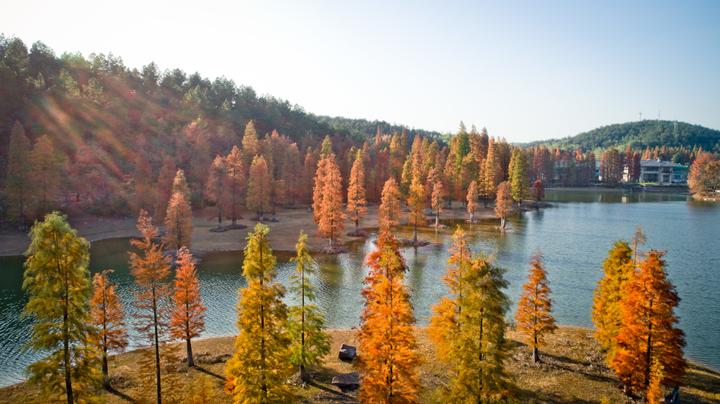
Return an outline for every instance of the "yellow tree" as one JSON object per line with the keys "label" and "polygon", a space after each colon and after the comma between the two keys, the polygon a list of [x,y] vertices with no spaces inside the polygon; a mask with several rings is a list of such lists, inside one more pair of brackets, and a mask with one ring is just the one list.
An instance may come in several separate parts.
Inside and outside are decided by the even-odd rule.
{"label": "yellow tree", "polygon": [[243,273],[248,285],[240,290],[237,308],[238,318],[237,325],[239,332],[235,342],[235,352],[226,365],[225,371],[227,379],[226,388],[232,395],[234,403],[252,403],[287,402],[291,400],[291,394],[286,382],[294,370],[289,359],[290,338],[285,327],[287,319],[287,307],[283,301],[284,289],[275,279],[276,273],[276,262],[268,241],[269,228],[262,224],[257,224],[253,232],[248,235],[243,264]]}
{"label": "yellow tree", "polygon": [[249,210],[256,212],[258,220],[262,221],[264,212],[267,212],[270,208],[271,179],[267,163],[263,156],[259,155],[253,158],[249,175],[246,205]]}
{"label": "yellow tree", "polygon": [[342,180],[339,168],[335,162],[334,157],[327,157],[327,170],[323,182],[322,202],[320,208],[320,215],[318,225],[318,231],[321,236],[328,239],[330,248],[333,248],[336,238],[342,231],[344,227],[344,220],[342,192]]}
{"label": "yellow tree", "polygon": [[398,243],[389,232],[382,232],[377,243],[377,248],[368,258],[369,272],[365,280],[366,286],[362,293],[365,299],[365,307],[362,314],[362,321],[359,337],[360,341],[362,382],[359,397],[362,402],[381,403],[409,403],[416,402],[419,385],[417,370],[419,359],[413,329],[414,319],[408,291],[403,282],[404,274],[407,268],[399,250]]}
{"label": "yellow tree", "polygon": [[[505,314],[509,305],[509,300],[502,290],[508,286],[503,277],[503,270],[491,264],[487,258],[481,255],[471,259],[469,264],[457,265],[451,259],[446,278],[450,291],[450,296],[445,297],[433,308],[434,313],[430,323],[429,332],[442,360],[447,364],[450,370],[450,381],[441,391],[445,402],[496,402],[508,400],[512,395],[513,386],[512,381],[504,366],[507,350],[505,335]],[[464,237],[461,231],[456,233],[456,243],[461,243]],[[465,255],[461,244],[456,248]]]}
{"label": "yellow tree", "polygon": [[466,199],[467,203],[467,211],[469,215],[469,223],[475,223],[475,215],[477,211],[478,207],[478,199],[479,197],[477,181],[474,180],[470,182]]}
{"label": "yellow tree", "polygon": [[432,189],[431,198],[431,208],[435,213],[435,227],[438,228],[439,226],[439,217],[443,210],[443,203],[445,194],[445,190],[442,182],[438,180],[434,184]]}
{"label": "yellow tree", "polygon": [[523,291],[520,297],[515,317],[517,324],[517,328],[524,336],[528,345],[532,348],[533,356],[533,362],[539,362],[539,348],[544,342],[544,336],[555,331],[557,327],[554,318],[551,313],[552,309],[552,301],[550,297],[550,288],[543,262],[543,256],[538,252],[533,255],[530,262],[530,270],[527,283],[523,285]]}
{"label": "yellow tree", "polygon": [[41,398],[55,402],[65,399],[68,404],[91,397],[100,380],[99,365],[94,342],[97,330],[91,324],[89,299],[91,291],[89,270],[89,243],[71,228],[64,217],[56,212],[46,215],[42,222],[36,222],[30,232],[30,245],[25,254],[27,259],[24,265],[23,289],[29,297],[23,312],[34,320],[28,346],[34,351],[43,353],[43,358],[28,367],[30,383],[40,388]]}
{"label": "yellow tree", "polygon": [[413,241],[414,245],[417,245],[417,230],[418,226],[426,225],[426,221],[424,212],[426,200],[425,191],[425,187],[419,179],[418,176],[414,176],[409,189],[407,202],[409,210],[408,213],[408,222],[412,224],[413,228]]}
{"label": "yellow tree", "polygon": [[227,194],[225,186],[227,182],[227,169],[225,160],[222,156],[217,155],[210,166],[205,191],[206,199],[212,203],[215,203],[217,214],[218,227],[222,224],[223,215],[227,202]]}
{"label": "yellow tree", "polygon": [[175,191],[169,201],[165,217],[165,231],[166,229],[165,239],[168,247],[172,249],[178,249],[183,246],[187,247],[191,247],[192,227],[192,211],[190,205],[183,192]]}
{"label": "yellow tree", "polygon": [[496,215],[500,218],[501,222],[501,229],[504,230],[506,226],[506,220],[508,216],[512,211],[512,201],[510,193],[510,186],[508,182],[503,182],[497,187],[497,191],[495,211]]}
{"label": "yellow tree", "polygon": [[130,251],[130,265],[131,271],[137,285],[134,316],[137,330],[140,334],[147,338],[154,353],[154,361],[156,396],[157,403],[162,403],[161,361],[160,344],[167,342],[167,318],[169,314],[168,302],[170,295],[170,290],[168,282],[170,274],[170,265],[169,258],[163,254],[163,244],[154,242],[158,235],[158,230],[152,223],[152,218],[142,209],[137,222],[137,227],[141,235],[140,239],[132,239],[131,244],[140,252]]}
{"label": "yellow tree", "polygon": [[391,177],[385,183],[382,192],[381,199],[381,203],[378,209],[378,223],[380,233],[387,231],[392,227],[398,225],[401,212],[400,197],[400,193],[395,179]]}
{"label": "yellow tree", "polygon": [[306,244],[307,235],[301,232],[296,247],[296,256],[292,259],[296,265],[296,271],[291,276],[291,283],[290,290],[296,299],[300,300],[300,305],[291,307],[289,311],[288,328],[292,341],[290,346],[292,363],[299,367],[300,379],[307,382],[309,378],[305,368],[321,366],[323,362],[323,357],[329,353],[330,347],[330,337],[325,331],[325,320],[322,313],[314,302],[316,300],[315,289],[310,280],[316,271],[317,264],[310,254]]}
{"label": "yellow tree", "polygon": [[351,170],[348,188],[347,205],[347,211],[351,219],[355,224],[355,229],[354,234],[359,236],[359,222],[365,215],[367,211],[366,204],[367,206],[365,183],[365,177],[362,150],[358,150],[357,154],[353,163]]}
{"label": "yellow tree", "polygon": [[93,324],[98,330],[97,340],[97,344],[102,354],[102,368],[103,384],[109,388],[108,352],[112,351],[120,351],[127,347],[128,343],[127,332],[124,321],[124,314],[121,303],[115,291],[115,285],[109,281],[109,274],[113,272],[110,268],[95,274],[93,278],[93,293],[91,301],[91,313]]}
{"label": "yellow tree", "polygon": [[634,273],[633,252],[629,245],[624,241],[617,241],[609,252],[607,257],[603,263],[604,274],[594,291],[592,314],[592,319],[595,326],[595,338],[606,353],[606,360],[609,365],[615,355],[616,344],[615,340],[621,325],[620,301],[626,284]]}
{"label": "yellow tree", "polygon": [[225,159],[225,164],[227,172],[225,186],[227,190],[231,221],[234,226],[240,217],[240,209],[243,204],[243,198],[247,182],[246,175],[247,177],[246,167],[243,161],[243,157],[241,151],[237,146],[233,146],[232,150]]}
{"label": "yellow tree", "polygon": [[683,349],[685,345],[684,332],[677,327],[678,317],[673,313],[680,300],[673,285],[667,278],[662,252],[651,250],[640,264],[638,270],[625,285],[620,303],[622,319],[620,330],[615,338],[617,349],[610,365],[624,386],[626,394],[633,396],[647,392],[651,382],[653,361],[657,361],[663,370],[662,385],[676,386],[681,384],[687,365],[683,355]]}
{"label": "yellow tree", "polygon": [[204,314],[206,310],[201,298],[199,283],[192,254],[187,247],[181,247],[177,253],[177,268],[174,281],[173,308],[170,325],[171,336],[185,341],[186,347],[188,366],[193,368],[194,364],[192,350],[191,339],[199,336],[205,327],[205,319]]}

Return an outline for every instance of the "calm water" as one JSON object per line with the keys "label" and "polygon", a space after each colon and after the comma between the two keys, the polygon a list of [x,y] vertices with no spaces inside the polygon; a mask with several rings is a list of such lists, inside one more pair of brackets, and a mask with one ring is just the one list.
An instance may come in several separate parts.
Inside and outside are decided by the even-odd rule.
{"label": "calm water", "polygon": [[[510,283],[507,293],[515,301],[526,276],[528,258],[538,248],[544,253],[553,291],[555,315],[560,323],[589,326],[593,287],[601,275],[601,263],[613,242],[620,238],[630,238],[637,225],[642,225],[649,240],[645,247],[667,250],[668,272],[682,299],[677,312],[687,336],[686,355],[695,360],[720,369],[720,206],[688,201],[685,196],[666,194],[623,194],[618,191],[548,191],[548,198],[555,206],[539,212],[528,212],[510,222],[508,231],[502,235],[497,231],[495,222],[473,225],[470,232],[473,248],[494,255],[498,263],[507,269],[506,276]],[[315,280],[321,307],[325,310],[329,327],[357,327],[362,303],[360,292],[366,271],[362,261],[373,245],[369,240],[351,245],[351,252],[337,256],[319,258],[322,269]],[[23,348],[23,343],[29,334],[30,321],[19,316],[25,300],[20,288],[22,280],[22,257],[7,257],[0,260],[0,383],[6,385],[23,379],[24,368],[37,357]],[[242,253],[217,253],[205,257],[200,265],[202,296],[208,308],[204,337],[235,334],[235,309],[238,289],[245,284],[241,274]],[[449,230],[437,234],[431,230],[421,235],[437,244],[415,250],[409,248],[402,251],[410,268],[407,277],[418,321],[425,324],[431,312],[431,305],[446,292],[441,280],[444,273],[450,234]],[[114,277],[127,311],[131,310],[133,283],[127,267],[128,240],[119,239],[93,243],[91,266],[93,272],[110,267],[115,269]],[[286,285],[292,268],[287,262],[287,256],[279,255],[279,280]],[[132,337],[134,347],[143,342]]]}

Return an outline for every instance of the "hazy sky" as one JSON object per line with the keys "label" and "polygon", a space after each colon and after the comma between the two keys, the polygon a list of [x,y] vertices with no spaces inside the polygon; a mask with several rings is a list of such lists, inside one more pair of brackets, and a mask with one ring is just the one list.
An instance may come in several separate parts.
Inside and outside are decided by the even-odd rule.
{"label": "hazy sky", "polygon": [[332,1],[196,1],[63,1],[3,0],[0,29],[6,36],[17,36],[28,44],[40,39],[59,53],[70,51],[112,53],[122,58],[127,66],[138,68],[154,60],[162,69],[178,67],[189,73],[196,71],[208,77],[225,76],[240,84],[252,86],[258,93],[278,96],[317,114],[385,120],[410,126],[442,131],[455,131],[460,121],[487,127],[490,133],[515,142],[570,135],[606,124],[649,118],[676,119],[720,129],[720,1],[631,2],[589,1],[468,2]]}

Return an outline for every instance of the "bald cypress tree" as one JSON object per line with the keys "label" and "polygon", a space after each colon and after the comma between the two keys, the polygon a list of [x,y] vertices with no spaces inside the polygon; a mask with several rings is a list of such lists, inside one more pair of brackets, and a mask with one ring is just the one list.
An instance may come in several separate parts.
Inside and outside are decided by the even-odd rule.
{"label": "bald cypress tree", "polygon": [[29,191],[30,181],[31,167],[30,155],[32,148],[29,140],[21,123],[16,121],[12,128],[11,133],[8,154],[8,158],[6,182],[6,189],[8,204],[8,217],[11,221],[20,222],[25,220],[29,203],[30,189]]}

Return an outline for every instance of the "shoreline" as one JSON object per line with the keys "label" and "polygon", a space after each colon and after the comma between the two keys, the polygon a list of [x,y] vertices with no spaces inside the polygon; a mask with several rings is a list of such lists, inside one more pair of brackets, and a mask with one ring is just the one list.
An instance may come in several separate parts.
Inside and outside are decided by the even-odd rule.
{"label": "shoreline", "polygon": [[[548,336],[546,345],[541,348],[541,364],[532,364],[530,350],[516,331],[507,329],[508,351],[505,368],[516,378],[517,398],[522,402],[597,402],[605,398],[612,402],[623,402],[624,398],[615,374],[604,364],[604,356],[592,336],[592,330],[587,327],[560,325],[555,333]],[[311,370],[315,382],[305,387],[291,384],[291,388],[301,402],[325,402],[329,401],[356,402],[358,392],[341,392],[329,382],[338,374],[358,371],[356,364],[338,361],[337,353],[342,343],[358,346],[356,328],[327,329],[332,338],[331,351],[325,358],[324,368]],[[188,381],[209,375],[214,396],[211,402],[229,402],[230,398],[223,390],[225,362],[234,351],[235,335],[200,338],[193,340],[197,368],[187,369],[183,361],[176,363],[176,373]],[[110,403],[119,403],[142,398],[144,393],[134,367],[148,346],[110,356],[110,375],[114,393],[103,391],[101,398]],[[415,331],[421,363],[418,369],[421,385],[418,398],[420,403],[433,402],[433,391],[446,382],[448,370],[437,358],[425,326],[416,326]],[[720,399],[720,372],[693,361],[688,361],[688,371],[680,395],[689,402],[714,402]],[[34,400],[38,391],[25,381],[0,388],[0,403]],[[182,348],[183,342],[176,343]],[[180,355],[184,358],[184,348]]]}

